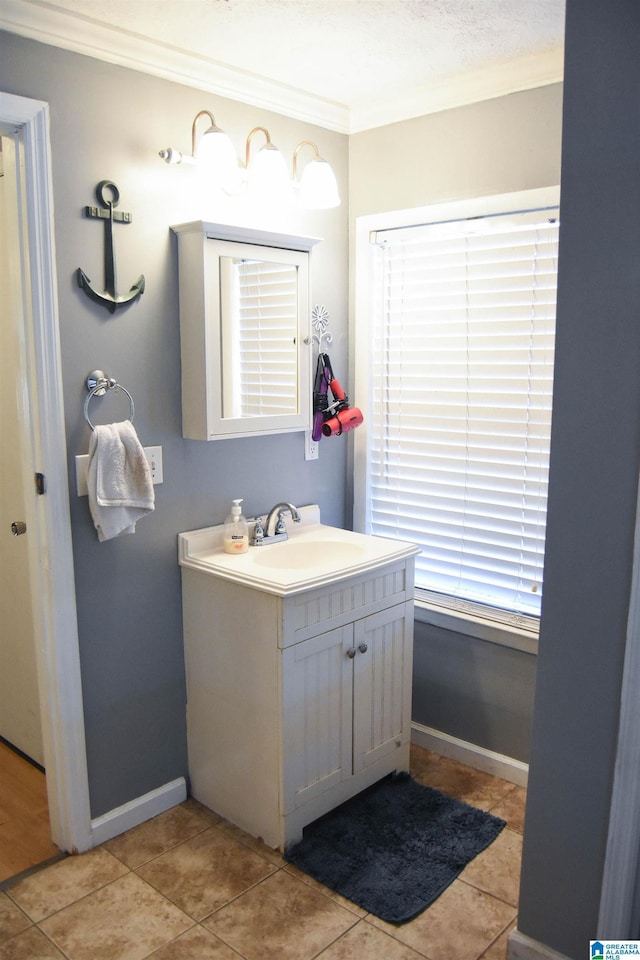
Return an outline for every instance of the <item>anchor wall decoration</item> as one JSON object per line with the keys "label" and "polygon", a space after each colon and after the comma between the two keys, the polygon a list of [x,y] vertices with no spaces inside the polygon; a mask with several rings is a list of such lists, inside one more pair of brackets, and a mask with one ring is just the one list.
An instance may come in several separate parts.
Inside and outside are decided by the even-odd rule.
{"label": "anchor wall decoration", "polygon": [[[131,303],[141,296],[145,288],[145,279],[142,274],[125,295],[118,295],[116,289],[116,274],[113,229],[113,221],[128,223],[132,222],[131,213],[115,212],[114,208],[118,206],[120,195],[117,186],[111,181],[103,180],[96,186],[96,196],[102,208],[94,206],[85,206],[84,211],[87,217],[105,220],[105,252],[104,256],[105,278],[105,290],[101,292],[95,289],[90,279],[80,267],[77,271],[78,284],[93,301],[105,307],[113,314],[120,307]],[[105,190],[111,191],[111,199],[105,198]]]}

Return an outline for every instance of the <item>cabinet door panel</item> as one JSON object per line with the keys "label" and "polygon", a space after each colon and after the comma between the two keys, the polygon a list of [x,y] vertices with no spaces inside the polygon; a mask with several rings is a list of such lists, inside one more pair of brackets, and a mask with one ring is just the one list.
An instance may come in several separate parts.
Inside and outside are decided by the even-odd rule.
{"label": "cabinet door panel", "polygon": [[348,625],[283,650],[282,657],[283,757],[283,813],[288,813],[351,775],[352,660],[346,656],[352,642],[353,628]]}
{"label": "cabinet door panel", "polygon": [[[408,741],[410,733],[410,709],[413,619],[407,617],[406,604],[401,604],[359,621],[355,624],[354,645],[357,651],[354,663],[354,706],[353,769],[355,774],[395,750]],[[366,644],[366,651],[362,652],[361,647]]]}

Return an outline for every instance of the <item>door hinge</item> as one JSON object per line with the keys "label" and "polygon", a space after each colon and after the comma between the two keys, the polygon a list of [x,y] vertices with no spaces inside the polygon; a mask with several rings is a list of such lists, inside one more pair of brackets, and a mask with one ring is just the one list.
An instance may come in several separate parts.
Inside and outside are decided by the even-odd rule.
{"label": "door hinge", "polygon": [[36,491],[37,495],[42,495],[46,493],[46,478],[44,474],[37,472],[35,474],[35,481]]}

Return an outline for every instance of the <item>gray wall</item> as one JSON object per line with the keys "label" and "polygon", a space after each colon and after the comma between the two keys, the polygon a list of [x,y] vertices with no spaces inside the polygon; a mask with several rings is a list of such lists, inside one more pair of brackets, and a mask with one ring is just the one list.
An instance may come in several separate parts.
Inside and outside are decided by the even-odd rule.
{"label": "gray wall", "polygon": [[529,756],[537,657],[518,650],[416,621],[414,639],[413,720],[419,723],[490,750],[527,763]]}
{"label": "gray wall", "polygon": [[640,16],[638,0],[567,0],[562,190],[556,363],[544,606],[541,627],[519,918],[519,930],[575,960],[583,956],[596,931],[618,727],[619,701],[629,596],[640,443]]}
{"label": "gray wall", "polygon": [[349,161],[350,217],[421,206],[428,204],[557,185],[560,175],[562,84],[555,84],[389,125],[351,136]]}
{"label": "gray wall", "polygon": [[[364,132],[350,138],[349,178],[351,219],[369,214],[441,202],[556,185],[560,182],[562,84],[555,84]],[[537,657],[416,621],[414,653],[414,687],[413,718],[420,723],[522,761],[528,761]]]}
{"label": "gray wall", "polygon": [[[180,585],[176,533],[224,521],[232,497],[243,496],[248,515],[267,509],[278,500],[320,504],[324,521],[340,526],[345,521],[345,438],[326,441],[316,462],[304,462],[304,434],[207,442],[186,441],[181,438],[179,329],[176,246],[168,225],[212,216],[200,206],[192,168],[166,166],[156,154],[168,145],[190,152],[191,123],[199,109],[211,109],[242,155],[248,130],[263,124],[288,159],[301,139],[313,139],[336,171],[344,198],[347,194],[347,137],[287,118],[5,33],[1,35],[0,90],[49,102],[50,112],[62,356],[74,554],[92,817],[98,816],[187,772]],[[144,445],[163,445],[164,483],[156,488],[156,512],[140,521],[135,535],[99,544],[91,522],[86,499],[75,496],[74,456],[88,452],[89,431],[82,416],[86,375],[94,368],[103,368],[131,391],[136,405],[136,428]],[[346,380],[347,330],[347,204],[336,210],[290,217],[283,228],[324,238],[313,252],[312,302],[325,304],[331,317],[333,366]],[[97,285],[103,282],[103,225],[83,217],[84,204],[93,204],[96,184],[105,178],[116,182],[121,193],[120,210],[132,212],[133,223],[114,227],[119,286],[126,290],[143,272],[147,289],[138,303],[113,315],[90,301],[76,286],[75,273],[80,265]],[[95,423],[126,417],[129,407],[113,395],[90,406]]]}

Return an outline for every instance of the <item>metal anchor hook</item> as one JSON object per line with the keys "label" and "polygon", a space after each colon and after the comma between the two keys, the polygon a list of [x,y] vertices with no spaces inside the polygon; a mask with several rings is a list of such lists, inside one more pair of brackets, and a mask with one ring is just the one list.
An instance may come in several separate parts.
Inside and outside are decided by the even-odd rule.
{"label": "metal anchor hook", "polygon": [[[85,206],[85,216],[105,220],[105,290],[100,292],[94,288],[89,278],[80,267],[77,272],[78,284],[92,300],[108,309],[113,315],[118,307],[131,303],[144,293],[145,279],[142,274],[125,295],[118,295],[116,289],[116,274],[113,232],[113,221],[129,223],[133,220],[130,213],[115,212],[114,208],[119,204],[120,195],[117,186],[112,181],[104,180],[96,186],[96,196],[103,209],[95,206]],[[111,192],[111,200],[104,196],[107,189]]]}

